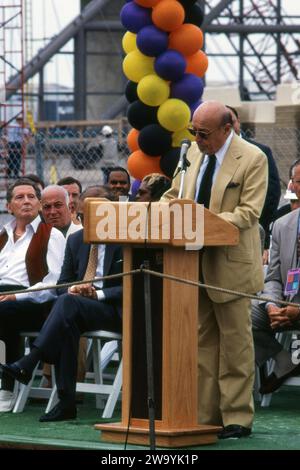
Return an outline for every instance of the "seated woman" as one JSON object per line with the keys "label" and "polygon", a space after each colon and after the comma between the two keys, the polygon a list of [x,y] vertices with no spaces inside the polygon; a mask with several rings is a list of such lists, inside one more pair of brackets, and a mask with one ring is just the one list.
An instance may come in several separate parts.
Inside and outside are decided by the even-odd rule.
{"label": "seated woman", "polygon": [[136,196],[135,200],[139,202],[145,202],[150,201],[152,202],[160,200],[161,196],[171,187],[171,180],[167,177],[161,174],[157,173],[154,173],[147,175],[143,178]]}

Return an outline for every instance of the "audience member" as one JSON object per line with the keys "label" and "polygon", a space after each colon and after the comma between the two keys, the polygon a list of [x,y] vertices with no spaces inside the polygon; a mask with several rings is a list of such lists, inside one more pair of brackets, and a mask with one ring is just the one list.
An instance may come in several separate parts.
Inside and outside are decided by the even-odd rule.
{"label": "audience member", "polygon": [[[275,333],[284,329],[300,327],[300,312],[298,307],[289,306],[283,307],[275,302],[279,300],[287,300],[300,303],[299,286],[297,294],[287,294],[285,291],[289,270],[299,266],[300,245],[299,232],[299,208],[278,219],[273,225],[270,260],[262,294],[274,300],[267,302],[253,302],[252,309],[252,320],[256,362],[261,368],[269,358],[273,358],[275,362],[274,372],[268,377],[262,381],[260,392],[264,394],[274,392],[288,377],[300,374],[300,367],[293,364],[290,353],[285,350],[275,337]],[[299,199],[300,196],[300,159],[297,165],[293,167],[292,173],[293,189]]]}
{"label": "audience member", "polygon": [[114,196],[107,185],[91,185],[86,188],[82,193],[80,197],[78,209],[78,217],[82,224],[84,224],[84,200],[88,197],[94,197],[105,198],[110,200],[114,200]]}
{"label": "audience member", "polygon": [[[42,191],[41,195],[42,215],[45,222],[51,225],[60,231],[66,239],[67,239],[70,234],[82,229],[82,224],[74,224],[71,219],[71,212],[69,206],[69,196],[67,191],[63,186],[55,185],[49,185]],[[86,369],[86,357],[87,345],[86,338],[81,338],[80,342],[78,362],[78,370],[77,379],[80,383],[84,380]],[[43,374],[48,382],[47,386],[51,387],[52,383],[51,378],[51,370],[50,365],[44,363]]]}
{"label": "audience member", "polygon": [[37,174],[29,173],[31,174],[26,174],[25,173],[24,178],[27,178],[31,180],[37,184],[41,192],[45,188],[45,184],[43,180],[36,175]]}
{"label": "audience member", "polygon": [[[32,288],[56,284],[61,268],[65,246],[65,239],[59,231],[51,226],[42,222],[39,215],[40,203],[40,190],[33,181],[21,177],[7,189],[7,206],[9,211],[14,217],[12,221],[5,225],[0,234],[0,292],[6,292],[27,289],[26,293],[6,294],[0,295],[0,339],[4,341],[6,348],[6,362],[13,362],[19,356],[20,332],[26,330],[39,330],[45,319],[52,302],[56,297],[55,289],[31,292]],[[17,391],[11,378],[4,376],[1,381],[0,400],[0,411],[11,411],[14,405]]]}
{"label": "audience member", "polygon": [[114,196],[114,200],[118,201],[119,198],[131,200],[129,193],[130,187],[130,177],[126,169],[122,167],[115,167],[110,169],[108,176],[107,184],[109,188]]}
{"label": "audience member", "polygon": [[[239,242],[237,246],[205,246],[201,257],[202,279],[206,284],[247,293],[259,292],[263,286],[263,277],[258,222],[265,199],[267,184],[267,163],[266,158],[259,148],[248,143],[233,132],[231,114],[225,106],[215,101],[206,101],[197,108],[192,119],[193,128],[189,131],[197,138],[188,151],[187,157],[190,162],[186,175],[183,197],[195,200],[226,221],[235,225],[239,230]],[[254,412],[252,395],[254,376],[254,364],[253,341],[250,318],[250,301],[237,295],[206,289],[200,289],[199,334],[199,424],[215,424],[224,426],[219,438],[238,438],[250,435],[252,426]],[[180,181],[180,174],[173,181],[171,189],[163,196],[162,200],[168,200],[178,197]]]}
{"label": "audience member", "polygon": [[158,173],[153,173],[144,177],[139,187],[135,200],[140,202],[145,201],[158,201],[162,196],[171,186],[171,182],[169,178],[165,176]]}
{"label": "audience member", "polygon": [[81,224],[76,224],[72,221],[71,216],[69,197],[67,190],[63,186],[55,185],[49,185],[42,191],[41,196],[42,214],[44,221],[61,231],[65,238],[66,238],[72,233],[81,229],[82,228]]}
{"label": "audience member", "polygon": [[67,191],[69,195],[69,200],[71,213],[71,217],[74,224],[78,224],[77,212],[79,200],[80,195],[82,191],[82,186],[79,180],[76,179],[70,176],[66,176],[68,177],[61,178],[57,183],[59,186],[63,186]]}
{"label": "audience member", "polygon": [[[92,330],[103,329],[121,332],[122,281],[120,277],[107,280],[99,280],[93,284],[87,283],[73,286],[68,289],[59,289],[59,296],[33,345],[31,352],[13,364],[1,365],[2,372],[4,377],[16,379],[23,383],[28,383],[39,359],[55,365],[55,375],[58,392],[59,402],[51,411],[40,418],[40,422],[59,421],[76,418],[77,412],[75,402],[76,380],[78,346],[81,333]],[[59,283],[74,282],[85,278],[90,279],[95,276],[90,269],[95,259],[96,277],[120,273],[122,269],[122,251],[118,245],[90,245],[83,242],[83,229],[69,236],[67,241],[66,252]]]}

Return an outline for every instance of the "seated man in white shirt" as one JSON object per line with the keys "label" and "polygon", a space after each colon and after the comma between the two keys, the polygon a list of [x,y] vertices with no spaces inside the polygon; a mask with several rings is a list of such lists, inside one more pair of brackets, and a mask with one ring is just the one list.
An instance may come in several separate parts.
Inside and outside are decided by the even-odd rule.
{"label": "seated man in white shirt", "polygon": [[[64,256],[65,244],[65,239],[61,232],[49,225],[42,222],[39,214],[41,193],[35,183],[25,178],[20,178],[9,187],[7,193],[7,205],[9,212],[15,217],[12,221],[5,225],[0,233],[0,292],[7,293],[0,295],[0,340],[4,341],[6,348],[6,362],[14,361],[19,355],[19,332],[26,330],[40,330],[56,296],[56,290],[43,290],[31,293],[32,288],[55,285],[59,276]],[[3,376],[1,381],[0,400],[0,411],[11,411],[17,396],[14,392],[14,381],[8,377]],[[9,293],[14,291],[27,289],[27,292],[19,293]]]}

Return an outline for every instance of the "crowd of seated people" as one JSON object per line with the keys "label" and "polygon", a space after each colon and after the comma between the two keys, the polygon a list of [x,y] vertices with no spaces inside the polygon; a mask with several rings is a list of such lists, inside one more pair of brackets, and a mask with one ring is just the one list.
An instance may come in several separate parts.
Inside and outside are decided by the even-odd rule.
{"label": "crowd of seated people", "polygon": [[[80,181],[70,176],[63,178],[55,185],[45,186],[44,182],[32,173],[15,180],[7,192],[8,209],[13,216],[12,221],[0,230],[0,292],[5,292],[0,298],[0,338],[6,344],[6,363],[1,366],[0,412],[11,411],[17,398],[17,381],[27,384],[38,361],[55,365],[56,380],[58,387],[59,403],[51,412],[42,416],[40,421],[58,421],[76,418],[75,390],[76,380],[82,381],[85,374],[86,346],[80,343],[80,334],[86,330],[103,329],[121,332],[121,303],[122,291],[121,278],[114,281],[75,285],[67,289],[54,289],[31,293],[31,287],[84,280],[95,246],[83,243],[83,202],[86,197],[104,197],[113,201],[158,201],[171,185],[171,180],[160,174],[145,175],[135,197],[130,194],[131,180],[127,170],[121,166],[108,169],[106,185],[89,186],[83,191]],[[266,393],[279,387],[287,377],[300,373],[276,340],[275,334],[281,327],[293,327],[300,322],[299,310],[288,307],[282,309],[275,300],[289,298],[284,291],[287,272],[298,264],[298,237],[300,197],[300,161],[296,161],[290,169],[290,181],[285,197],[290,203],[278,209],[278,186],[274,194],[268,190],[266,204],[273,208],[268,213],[268,221],[262,220],[263,249],[269,250],[270,240],[270,231],[273,225],[273,242],[267,257],[263,257],[263,263],[269,263],[263,295],[272,295],[274,300],[267,303],[253,302],[252,315],[254,341],[257,365],[261,366],[271,357],[275,358],[276,366],[272,377],[266,377],[261,386],[261,392]],[[122,251],[120,246],[99,244],[96,248],[96,261],[95,272],[97,276],[121,272]],[[18,333],[29,329],[34,329],[41,332],[33,344],[29,355],[22,357]],[[291,247],[290,258],[279,242],[287,226],[294,227],[293,238],[288,242]],[[273,169],[274,180],[278,174],[273,156],[268,159]],[[29,259],[28,253],[35,256],[34,263]],[[22,294],[9,294],[22,289]],[[49,369],[45,368],[44,373],[49,377]],[[230,108],[238,121],[235,110]]]}

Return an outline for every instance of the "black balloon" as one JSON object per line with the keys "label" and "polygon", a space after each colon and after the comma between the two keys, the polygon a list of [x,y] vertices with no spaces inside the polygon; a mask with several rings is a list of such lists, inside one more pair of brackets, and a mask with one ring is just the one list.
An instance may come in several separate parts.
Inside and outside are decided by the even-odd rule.
{"label": "black balloon", "polygon": [[185,10],[185,18],[184,23],[190,23],[195,25],[199,27],[203,24],[204,14],[201,8],[197,5],[193,5],[190,7],[186,7]]}
{"label": "black balloon", "polygon": [[195,4],[197,0],[179,0],[179,2],[183,5],[184,9],[185,7],[189,7]]}
{"label": "black balloon", "polygon": [[142,129],[139,134],[138,139],[139,146],[144,153],[151,156],[159,156],[167,152],[171,148],[172,140],[171,132],[168,131],[164,128],[158,124],[150,124]]}
{"label": "black balloon", "polygon": [[180,147],[173,147],[173,148],[163,155],[160,160],[160,166],[165,175],[169,177],[170,178],[172,178],[178,163],[180,156]]}
{"label": "black balloon", "polygon": [[139,84],[132,81],[128,81],[126,85],[125,91],[125,95],[128,102],[131,103],[137,100],[138,100],[137,89],[137,85]]}
{"label": "black balloon", "polygon": [[127,110],[127,117],[129,122],[131,126],[139,130],[146,126],[150,124],[158,124],[157,115],[158,107],[148,106],[140,101],[141,100],[137,100],[130,104]]}

